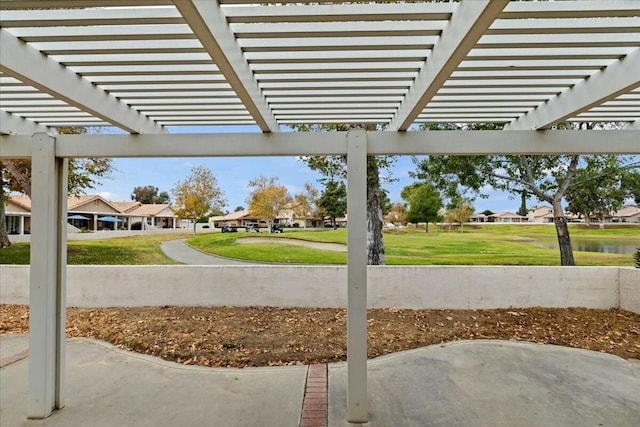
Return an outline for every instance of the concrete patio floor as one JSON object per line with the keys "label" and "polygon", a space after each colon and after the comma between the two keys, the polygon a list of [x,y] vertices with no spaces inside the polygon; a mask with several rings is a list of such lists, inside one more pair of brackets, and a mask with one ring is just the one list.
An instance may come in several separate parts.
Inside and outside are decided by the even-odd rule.
{"label": "concrete patio floor", "polygon": [[[462,341],[441,346],[437,345],[378,358],[369,362],[369,409],[372,426],[637,426],[640,419],[640,366],[611,355],[563,347],[504,341]],[[307,371],[307,366],[234,369],[185,366],[122,350],[105,343],[86,339],[69,339],[67,347],[67,392],[66,407],[45,420],[26,420],[27,358],[8,364],[0,369],[0,425],[5,426],[230,426],[299,426]],[[328,365],[328,426],[344,426],[346,411],[346,363]],[[26,336],[0,336],[0,354],[3,361],[26,350]]]}

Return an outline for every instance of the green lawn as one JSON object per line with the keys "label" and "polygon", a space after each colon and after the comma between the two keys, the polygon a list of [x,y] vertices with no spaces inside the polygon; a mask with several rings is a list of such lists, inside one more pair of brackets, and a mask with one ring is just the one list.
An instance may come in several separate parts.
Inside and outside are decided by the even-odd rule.
{"label": "green lawn", "polygon": [[[464,232],[435,230],[433,226],[427,234],[423,230],[403,229],[399,231],[386,231],[384,236],[388,265],[559,265],[559,254],[557,250],[538,247],[533,244],[535,239],[554,238],[555,230],[553,226],[493,225],[466,227]],[[235,239],[242,238],[245,234],[207,234],[190,239],[189,243],[203,251],[231,258],[270,262],[335,264],[346,262],[346,254],[285,244],[268,243],[238,244]],[[596,226],[589,227],[571,226],[571,235],[582,238],[603,239],[640,244],[640,227],[600,229]],[[346,244],[346,229],[323,231],[287,231],[283,234],[267,235],[274,238],[293,238],[318,242]],[[598,265],[633,266],[632,254],[610,254],[575,251],[577,265]]]}
{"label": "green lawn", "polygon": [[[428,234],[422,229],[402,229],[398,231],[385,231],[384,237],[388,265],[559,265],[559,251],[535,246],[533,240],[554,239],[555,230],[552,226],[502,225],[466,226],[464,232],[435,230],[432,225]],[[187,242],[203,251],[226,257],[261,262],[308,264],[346,264],[346,253],[315,249],[275,242],[240,244],[235,240],[244,237],[293,238],[318,242],[347,244],[346,230],[307,231],[287,229],[283,234],[210,233],[193,237]],[[125,238],[68,242],[68,264],[132,265],[177,264],[164,255],[160,248],[161,242],[192,235],[162,235],[136,236]],[[612,228],[600,229],[596,226],[587,227],[571,225],[571,236],[583,239],[604,239],[640,245],[640,227]],[[633,266],[632,254],[610,254],[574,251],[577,265]],[[11,249],[0,249],[0,264],[29,264],[29,244],[15,244]]]}
{"label": "green lawn", "polygon": [[[159,247],[163,241],[187,237],[191,234],[180,235],[173,234],[167,235],[133,236],[124,238],[78,241],[68,241],[68,265],[150,265],[179,264],[166,256]],[[0,249],[0,264],[29,264],[29,243],[16,243],[10,248]]]}

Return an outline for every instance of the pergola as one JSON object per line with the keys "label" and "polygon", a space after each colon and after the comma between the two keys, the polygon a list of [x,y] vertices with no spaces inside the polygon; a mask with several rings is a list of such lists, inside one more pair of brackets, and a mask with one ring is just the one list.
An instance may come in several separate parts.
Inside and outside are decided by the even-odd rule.
{"label": "pergola", "polygon": [[[640,0],[510,2],[506,0],[483,0],[440,3],[424,2],[317,2],[281,0],[275,4],[240,0],[0,0],[0,159],[32,158],[32,225],[30,297],[29,418],[43,418],[63,406],[65,343],[66,202],[66,159],[84,157],[154,157],[348,155],[348,421],[367,422],[366,313],[366,156],[390,154],[451,155],[476,154],[640,154]],[[302,133],[287,132],[287,124],[383,124],[385,131],[316,132]],[[456,123],[489,122],[505,124],[502,131],[408,131],[415,123]],[[57,135],[56,126],[114,126],[126,134]],[[554,130],[556,123],[567,122],[628,122],[616,130]],[[252,125],[262,132],[221,133],[219,125]],[[180,134],[180,126],[202,126],[204,134]]]}

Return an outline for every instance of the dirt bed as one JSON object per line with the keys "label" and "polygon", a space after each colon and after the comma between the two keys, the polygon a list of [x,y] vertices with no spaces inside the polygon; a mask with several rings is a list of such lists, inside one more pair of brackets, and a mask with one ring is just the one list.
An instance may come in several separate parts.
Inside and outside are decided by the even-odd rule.
{"label": "dirt bed", "polygon": [[[72,337],[86,337],[104,340],[126,349],[189,365],[227,367],[268,366],[342,361],[346,360],[346,311],[338,309],[203,307],[165,307],[84,309],[69,308],[67,312],[67,336]],[[560,309],[535,308],[531,309],[469,310],[402,310],[396,309],[370,310],[368,324],[369,358],[428,345],[466,339],[497,339],[525,341],[574,347],[609,353],[628,359],[640,359],[640,315],[616,309],[600,310],[577,308]],[[28,332],[28,306],[0,305],[0,334]]]}

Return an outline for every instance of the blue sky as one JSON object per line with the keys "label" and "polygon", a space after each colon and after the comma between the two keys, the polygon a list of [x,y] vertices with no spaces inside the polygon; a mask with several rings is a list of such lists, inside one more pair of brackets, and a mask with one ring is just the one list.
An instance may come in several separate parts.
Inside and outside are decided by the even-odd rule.
{"label": "blue sky", "polygon": [[[228,202],[226,210],[233,211],[236,206],[246,206],[245,201],[249,194],[247,186],[248,181],[261,175],[269,177],[278,177],[280,183],[288,187],[291,196],[301,192],[305,183],[309,182],[321,190],[323,185],[318,182],[321,175],[311,170],[302,162],[293,157],[226,158],[146,158],[114,159],[115,170],[109,179],[104,179],[99,186],[88,192],[100,194],[111,201],[128,201],[134,186],[154,185],[162,191],[170,192],[176,183],[187,178],[193,166],[204,166],[212,170]],[[401,202],[400,193],[402,188],[412,183],[413,179],[408,174],[416,168],[410,156],[399,156],[392,171],[395,181],[383,185],[388,190],[391,202]],[[492,191],[490,199],[477,199],[474,206],[478,212],[488,209],[497,212],[508,210],[515,211],[519,208],[519,200],[510,200],[507,194]],[[215,131],[242,132],[257,131],[250,127],[226,127]],[[175,133],[191,133],[206,132],[204,128],[193,127],[171,130]]]}

